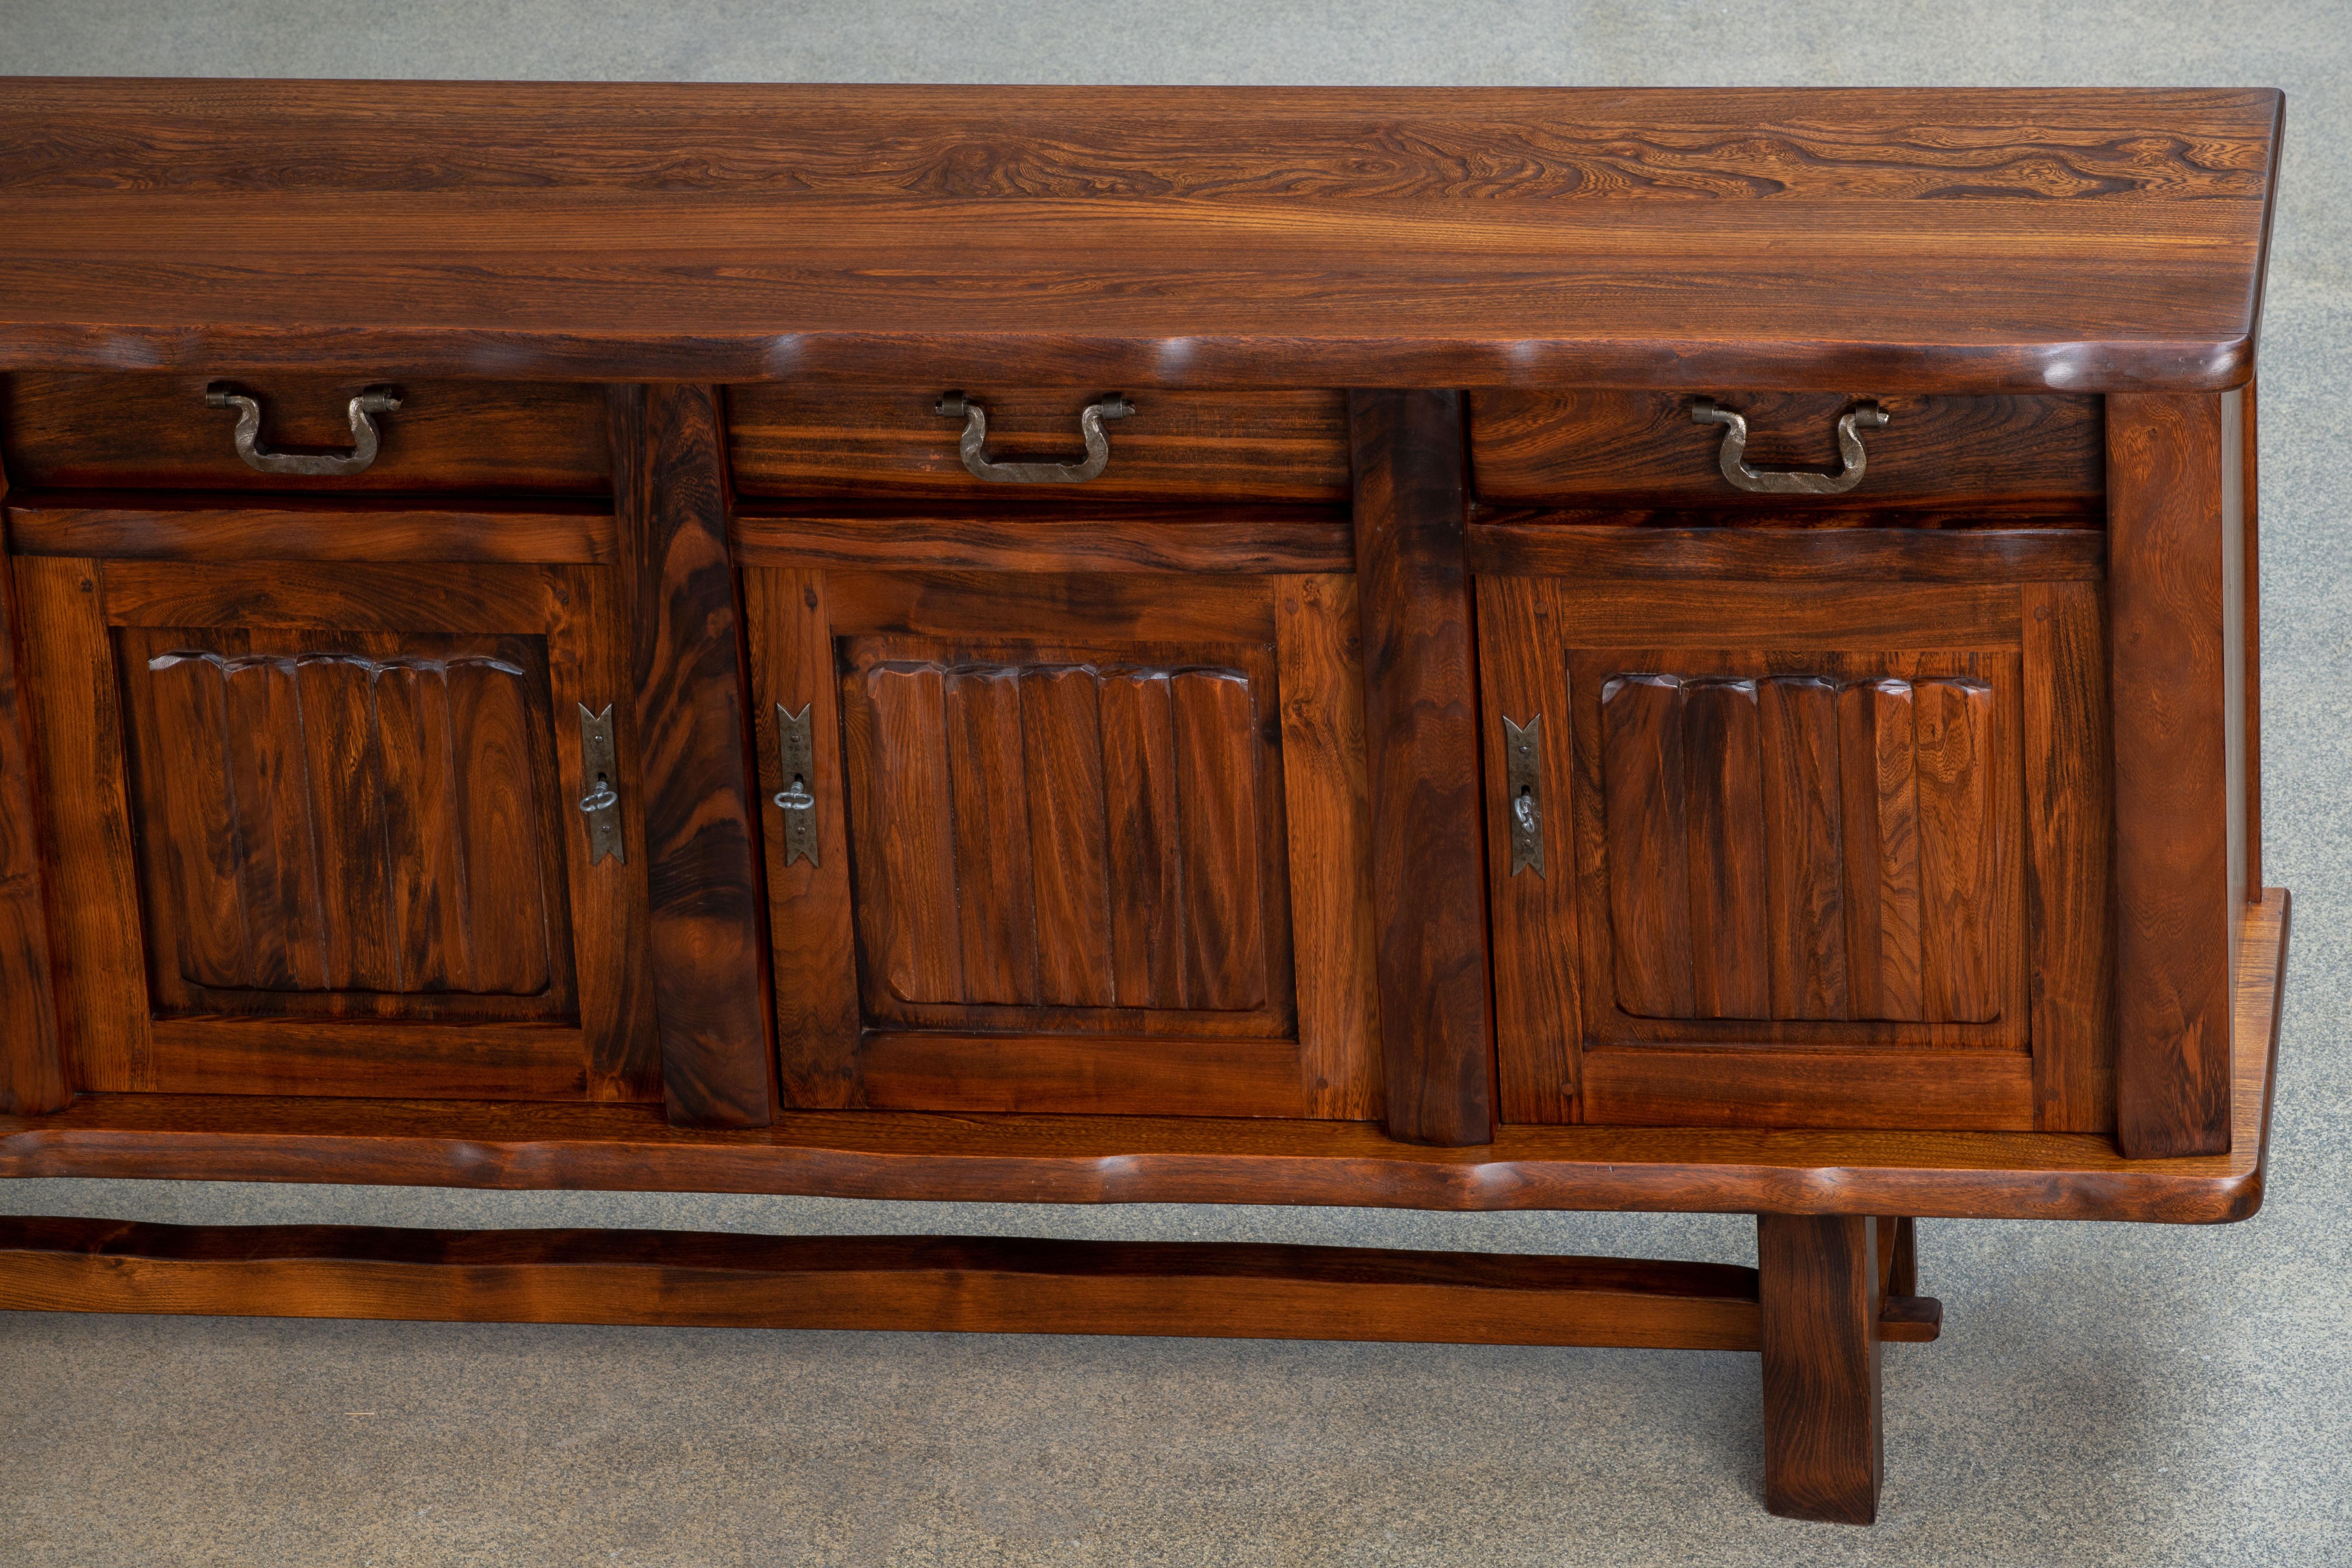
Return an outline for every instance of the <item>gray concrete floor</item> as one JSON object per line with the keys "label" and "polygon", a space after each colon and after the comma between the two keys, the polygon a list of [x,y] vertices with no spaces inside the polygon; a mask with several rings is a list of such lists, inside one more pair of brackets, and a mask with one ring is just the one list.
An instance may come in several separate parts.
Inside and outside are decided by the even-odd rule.
{"label": "gray concrete floor", "polygon": [[[1697,1353],[0,1315],[0,1563],[11,1568],[506,1564],[2343,1564],[2352,1552],[2352,1085],[2345,683],[2352,604],[2336,370],[2352,346],[2351,13],[2343,2],[2084,5],[1641,1],[1582,5],[1005,3],[673,4],[0,0],[0,71],[23,73],[1238,83],[2278,85],[2289,93],[2288,147],[2263,353],[2265,790],[2270,877],[2298,899],[2269,1204],[2255,1220],[2222,1230],[1945,1222],[1923,1227],[1922,1277],[1948,1310],[1941,1343],[1888,1348],[1885,1519],[1870,1531],[1790,1523],[1762,1514],[1754,1360]],[[1753,1223],[1738,1217],[1484,1216],[1234,1208],[1031,1209],[811,1201],[60,1182],[0,1184],[0,1209],[196,1222],[562,1225],[1269,1239],[1751,1259]]]}

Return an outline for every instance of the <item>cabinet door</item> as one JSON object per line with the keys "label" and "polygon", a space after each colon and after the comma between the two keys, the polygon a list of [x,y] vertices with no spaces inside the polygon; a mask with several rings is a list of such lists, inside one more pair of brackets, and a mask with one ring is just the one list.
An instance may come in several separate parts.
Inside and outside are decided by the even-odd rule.
{"label": "cabinet door", "polygon": [[[1517,1121],[2097,1130],[2112,1119],[2106,734],[2095,534],[2002,543],[1920,537],[1867,567],[1841,562],[1833,544],[1749,540],[1735,572],[1692,561],[1662,574],[1653,542],[1588,530],[1579,576],[1495,576],[1480,583],[1500,1061],[1506,1119]],[[1611,575],[1610,534],[1647,552],[1641,574]]]}
{"label": "cabinet door", "polygon": [[[611,568],[577,565],[259,563],[26,557],[16,561],[38,693],[80,1088],[105,1090],[562,1100],[658,1098],[659,1086],[641,947],[644,854],[629,796],[633,744],[608,601]],[[602,775],[622,800],[622,854],[597,854],[581,804]],[[581,710],[613,707],[614,762],[585,769]]]}
{"label": "cabinet door", "polygon": [[1350,577],[751,569],[744,587],[757,678],[782,1079],[788,1103],[913,1109],[1365,1117],[1378,1112],[1364,858],[1364,792]]}

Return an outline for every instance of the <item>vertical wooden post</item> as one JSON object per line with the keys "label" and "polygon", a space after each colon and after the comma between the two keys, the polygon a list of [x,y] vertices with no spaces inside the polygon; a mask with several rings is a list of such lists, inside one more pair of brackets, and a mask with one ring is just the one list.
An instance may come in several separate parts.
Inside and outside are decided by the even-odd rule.
{"label": "vertical wooden post", "polygon": [[750,797],[753,787],[740,619],[728,541],[728,483],[716,389],[694,385],[614,386],[608,400],[623,603],[631,619],[632,675],[644,776],[639,784],[647,850],[654,983],[667,1113],[674,1126],[765,1126],[774,1115],[773,1066],[767,1028],[766,957]]}
{"label": "vertical wooden post", "polygon": [[[20,690],[22,632],[12,559],[0,553],[0,1112],[31,1114],[61,1110],[72,1095],[63,1058],[43,862],[45,841],[36,775],[32,713]],[[5,475],[0,471],[0,500],[7,493]]]}
{"label": "vertical wooden post", "polygon": [[2198,395],[2134,395],[2108,398],[2110,679],[2115,744],[2117,1139],[2127,1158],[2225,1153],[2231,1145],[2231,963],[2245,896],[2246,752],[2241,393]]}
{"label": "vertical wooden post", "polygon": [[1759,1215],[1759,1276],[1767,1508],[1777,1516],[1865,1525],[1874,1521],[1883,1469],[1881,1357],[1878,1334],[1885,1285],[1878,1253],[1879,1220],[1872,1216],[1803,1216]]}
{"label": "vertical wooden post", "polygon": [[1359,603],[1362,635],[1379,1000],[1388,1131],[1400,1140],[1440,1145],[1484,1144],[1493,1136],[1493,1051],[1486,945],[1481,787],[1471,587],[1466,563],[1466,463],[1462,396],[1451,391],[1353,391],[1349,398]]}

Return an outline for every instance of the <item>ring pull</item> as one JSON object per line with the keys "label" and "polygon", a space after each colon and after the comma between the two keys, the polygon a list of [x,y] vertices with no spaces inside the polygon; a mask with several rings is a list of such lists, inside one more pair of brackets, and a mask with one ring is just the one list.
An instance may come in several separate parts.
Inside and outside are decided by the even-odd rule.
{"label": "ring pull", "polygon": [[1864,478],[1866,458],[1859,427],[1883,428],[1890,418],[1875,401],[1859,401],[1838,420],[1836,435],[1843,468],[1832,475],[1804,470],[1759,470],[1744,462],[1748,426],[1743,416],[1718,406],[1711,398],[1697,398],[1691,405],[1694,423],[1727,426],[1719,454],[1719,467],[1725,478],[1740,489],[1762,493],[1817,495],[1838,494],[1853,489]]}
{"label": "ring pull", "polygon": [[398,410],[402,401],[391,385],[370,386],[349,401],[349,419],[353,439],[352,448],[347,453],[294,453],[271,451],[260,446],[261,406],[255,398],[236,391],[229,382],[215,382],[206,388],[205,403],[208,407],[237,410],[238,416],[234,437],[236,453],[249,467],[265,473],[311,476],[350,476],[367,470],[378,455],[380,434],[374,416]]}
{"label": "ring pull", "polygon": [[1075,483],[1093,479],[1104,471],[1109,458],[1109,443],[1102,426],[1103,420],[1124,418],[1134,412],[1134,405],[1116,393],[1087,406],[1079,415],[1079,428],[1087,456],[1079,464],[992,462],[985,452],[987,420],[983,406],[957,391],[941,396],[935,411],[944,416],[966,419],[960,444],[961,461],[971,475],[987,481],[1018,483]]}

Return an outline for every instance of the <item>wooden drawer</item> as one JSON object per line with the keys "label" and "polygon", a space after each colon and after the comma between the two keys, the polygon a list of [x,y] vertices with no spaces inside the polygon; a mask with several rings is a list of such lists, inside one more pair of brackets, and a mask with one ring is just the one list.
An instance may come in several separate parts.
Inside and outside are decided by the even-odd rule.
{"label": "wooden drawer", "polygon": [[[1345,395],[1340,392],[1139,392],[1129,397],[1133,413],[1104,426],[1111,446],[1108,464],[1100,475],[1084,482],[1014,484],[982,480],[967,470],[958,452],[963,420],[935,412],[945,387],[884,391],[758,384],[730,389],[730,447],[737,490],[752,496],[972,498],[1053,502],[1128,499],[1342,501],[1350,494]],[[1104,389],[1046,389],[960,388],[988,415],[988,457],[996,461],[1076,462],[1082,455],[1079,413],[1106,395]]]}
{"label": "wooden drawer", "polygon": [[[553,495],[605,493],[611,486],[604,392],[591,385],[271,374],[247,377],[23,373],[8,377],[0,396],[0,456],[17,488],[155,488],[334,493],[417,493],[474,491]],[[226,381],[262,404],[262,447],[343,451],[352,447],[349,402],[369,385],[391,384],[402,399],[398,410],[376,416],[382,441],[377,458],[364,471],[341,477],[260,472],[239,458],[234,447],[236,411],[207,406],[205,392],[214,380]]]}
{"label": "wooden drawer", "polygon": [[[2028,512],[2096,509],[2105,491],[2104,405],[2095,395],[1955,397],[1893,395],[1873,398],[1888,417],[1883,428],[1860,430],[1867,458],[1862,478],[1850,491],[1822,496],[1755,492],[1737,487],[1718,468],[1727,428],[1693,421],[1693,395],[1676,393],[1609,391],[1537,393],[1501,391],[1471,395],[1470,437],[1475,493],[1487,504],[1642,509],[1924,507]],[[1842,467],[1834,427],[1859,399],[1839,395],[1727,392],[1713,401],[1748,420],[1747,464],[1756,469],[1799,468],[1828,474]]]}

